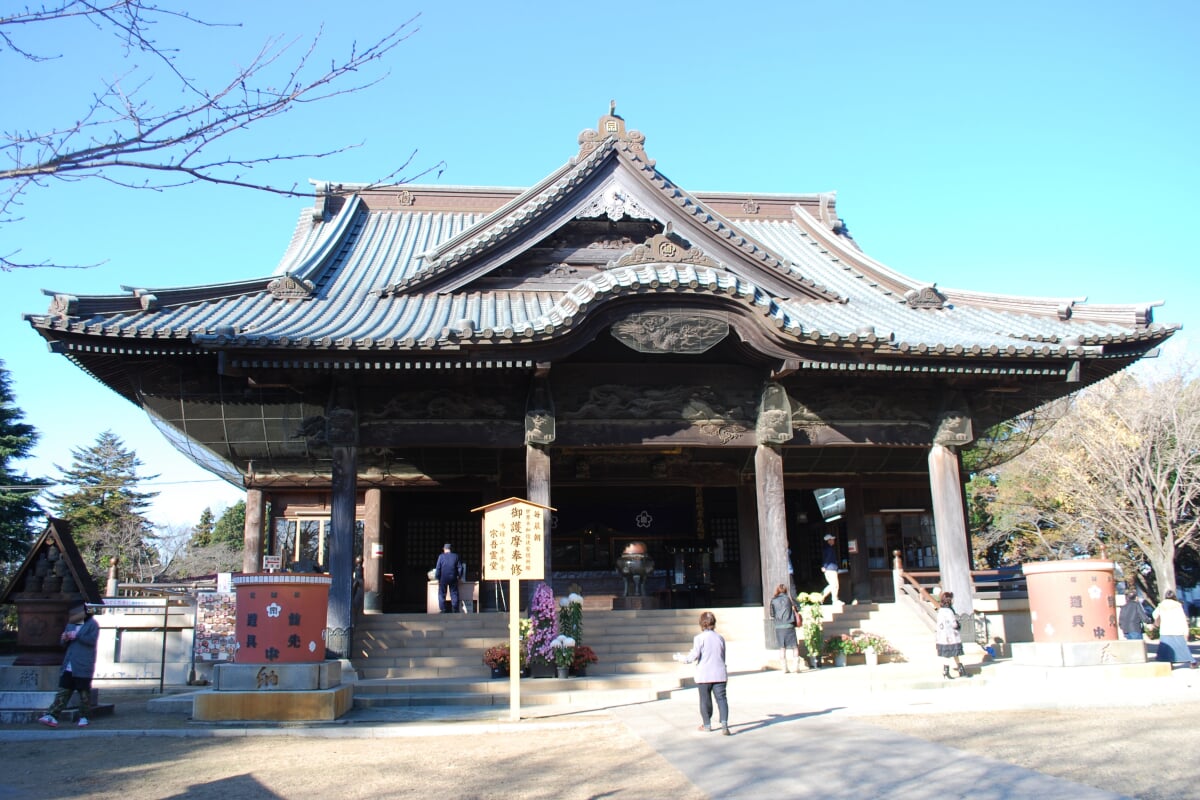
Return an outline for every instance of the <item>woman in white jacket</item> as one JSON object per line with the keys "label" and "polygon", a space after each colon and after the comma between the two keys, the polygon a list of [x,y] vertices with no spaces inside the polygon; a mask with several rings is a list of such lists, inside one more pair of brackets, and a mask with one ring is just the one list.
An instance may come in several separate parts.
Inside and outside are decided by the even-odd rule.
{"label": "woman in white jacket", "polygon": [[952,606],[953,592],[943,592],[940,597],[940,605],[936,619],[936,639],[938,656],[944,659],[943,676],[947,679],[953,679],[951,672],[951,662],[954,666],[961,677],[968,676],[960,660],[963,652],[959,620]]}
{"label": "woman in white jacket", "polygon": [[1192,656],[1187,643],[1189,628],[1188,620],[1182,605],[1178,602],[1174,590],[1168,590],[1164,592],[1162,600],[1153,612],[1153,620],[1159,628],[1159,639],[1155,661],[1165,661],[1173,664],[1186,662],[1192,670],[1199,666]]}

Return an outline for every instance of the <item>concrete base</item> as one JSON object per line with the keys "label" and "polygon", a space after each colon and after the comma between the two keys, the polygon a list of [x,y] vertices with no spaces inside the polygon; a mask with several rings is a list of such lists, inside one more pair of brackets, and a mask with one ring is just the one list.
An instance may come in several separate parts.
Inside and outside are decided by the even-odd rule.
{"label": "concrete base", "polygon": [[214,666],[212,684],[213,691],[312,691],[331,688],[341,684],[342,664],[337,659],[310,664],[290,664],[272,665],[250,664],[222,664]]}
{"label": "concrete base", "polygon": [[201,691],[193,695],[192,719],[199,721],[330,721],[338,719],[352,708],[354,691],[353,685],[340,685],[332,688],[310,691]]}
{"label": "concrete base", "polygon": [[1130,665],[1147,663],[1144,642],[1133,640],[1103,640],[1091,642],[1042,643],[1017,642],[1012,644],[1012,661],[1017,664],[1031,666],[1064,667],[1078,667],[1125,664]]}
{"label": "concrete base", "polygon": [[53,692],[57,690],[59,678],[62,670],[61,665],[51,666],[12,665],[10,666],[0,666],[0,691],[7,692],[46,691]]}

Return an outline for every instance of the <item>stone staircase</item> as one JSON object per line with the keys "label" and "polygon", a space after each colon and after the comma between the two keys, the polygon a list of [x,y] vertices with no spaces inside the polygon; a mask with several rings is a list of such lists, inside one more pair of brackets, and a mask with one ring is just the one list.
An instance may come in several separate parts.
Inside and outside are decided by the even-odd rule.
{"label": "stone staircase", "polygon": [[[352,662],[359,677],[355,689],[355,708],[458,705],[508,707],[509,681],[491,679],[481,655],[488,646],[508,642],[508,615],[500,613],[444,615],[407,614],[364,616],[357,621]],[[699,610],[595,611],[584,613],[584,641],[596,652],[599,662],[589,666],[587,677],[521,680],[521,705],[542,714],[585,710],[656,699],[691,682],[692,667],[674,662],[671,654],[689,650],[698,628]],[[731,671],[760,671],[764,666],[762,611],[757,607],[713,609],[718,620],[717,629],[727,639],[727,662]]]}

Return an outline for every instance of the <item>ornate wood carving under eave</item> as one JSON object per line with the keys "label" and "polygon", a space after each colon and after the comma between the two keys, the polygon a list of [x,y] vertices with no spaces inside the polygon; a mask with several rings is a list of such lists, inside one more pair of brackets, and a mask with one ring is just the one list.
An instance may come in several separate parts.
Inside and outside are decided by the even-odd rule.
{"label": "ornate wood carving under eave", "polygon": [[289,274],[271,281],[267,288],[274,298],[281,300],[303,300],[311,298],[315,286],[311,281],[298,279]]}
{"label": "ornate wood carving under eave", "polygon": [[634,313],[613,324],[610,329],[611,335],[623,344],[636,352],[649,353],[699,354],[707,351],[724,339],[729,334],[729,323],[717,317],[671,309],[659,312]]}

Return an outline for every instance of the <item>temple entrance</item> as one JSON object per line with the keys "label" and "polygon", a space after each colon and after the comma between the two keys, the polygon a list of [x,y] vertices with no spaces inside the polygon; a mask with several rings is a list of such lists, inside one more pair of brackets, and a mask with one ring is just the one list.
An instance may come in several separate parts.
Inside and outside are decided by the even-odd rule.
{"label": "temple entrance", "polygon": [[[587,595],[621,596],[627,590],[615,567],[623,549],[632,542],[643,542],[656,567],[646,583],[645,592],[657,598],[662,607],[692,607],[702,605],[739,605],[742,598],[741,553],[736,490],[729,488],[700,488],[645,485],[572,486],[555,487],[552,494],[551,549],[551,584],[560,595],[576,584]],[[383,609],[386,614],[424,611],[427,575],[444,543],[451,543],[467,564],[469,582],[478,580],[482,571],[480,517],[469,510],[487,502],[481,492],[409,491],[392,493],[383,530],[392,532],[385,540],[383,556],[384,592]],[[489,583],[480,586],[479,610],[494,610],[508,602]]]}

